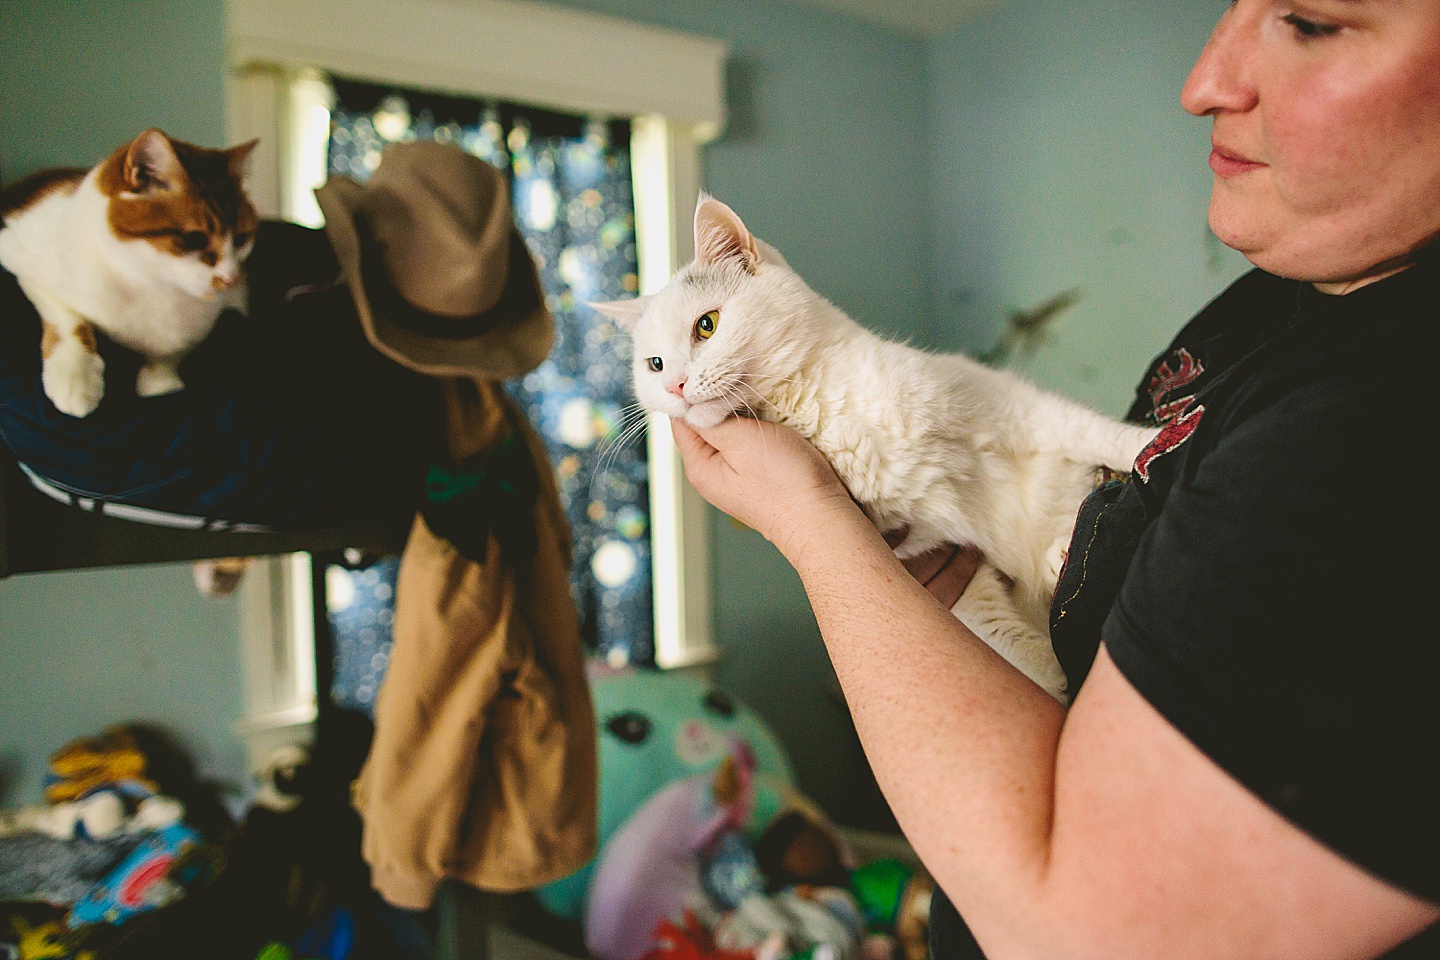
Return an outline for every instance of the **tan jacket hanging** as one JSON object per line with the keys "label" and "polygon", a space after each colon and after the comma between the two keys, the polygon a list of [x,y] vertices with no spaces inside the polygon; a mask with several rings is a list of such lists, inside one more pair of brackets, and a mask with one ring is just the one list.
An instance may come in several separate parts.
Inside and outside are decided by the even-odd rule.
{"label": "tan jacket hanging", "polygon": [[457,463],[519,431],[539,469],[539,490],[534,509],[535,552],[525,569],[514,569],[492,533],[483,564],[469,560],[417,517],[402,557],[397,586],[393,652],[377,699],[375,741],[356,785],[355,805],[365,823],[362,849],[376,890],[391,904],[415,910],[428,908],[442,878],[453,877],[485,890],[509,892],[533,888],[576,871],[594,856],[597,842],[596,732],[577,620],[568,584],[570,536],[542,446],[497,382],[458,379],[444,382],[448,439]]}

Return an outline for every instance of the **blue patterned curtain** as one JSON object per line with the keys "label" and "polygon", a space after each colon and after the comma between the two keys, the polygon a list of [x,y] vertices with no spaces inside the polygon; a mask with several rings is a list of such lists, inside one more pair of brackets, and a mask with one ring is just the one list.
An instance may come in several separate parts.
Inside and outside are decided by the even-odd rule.
{"label": "blue patterned curtain", "polygon": [[[610,321],[583,303],[634,297],[638,288],[628,122],[572,117],[500,103],[486,103],[335,80],[328,171],[364,181],[377,166],[385,144],[421,138],[454,143],[508,173],[516,224],[536,261],[558,336],[551,355],[537,370],[506,386],[544,439],[576,542],[571,584],[588,645],[612,664],[653,664],[647,469],[643,420],[631,399],[628,340]],[[332,694],[337,702],[369,710],[388,658],[395,566],[392,561],[358,572],[338,565],[327,570],[327,607],[335,643],[336,673]]]}

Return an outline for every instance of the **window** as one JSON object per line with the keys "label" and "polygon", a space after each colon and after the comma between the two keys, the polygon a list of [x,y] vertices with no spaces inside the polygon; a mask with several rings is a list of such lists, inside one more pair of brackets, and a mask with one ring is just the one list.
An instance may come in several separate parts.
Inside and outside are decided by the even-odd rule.
{"label": "window", "polygon": [[[657,290],[691,254],[690,218],[699,185],[699,147],[717,134],[724,120],[723,77],[724,46],[715,41],[559,8],[493,0],[458,5],[419,0],[373,3],[362,0],[229,0],[228,11],[230,142],[262,138],[253,157],[250,190],[263,214],[315,223],[311,191],[326,175],[307,144],[329,125],[327,73],[384,84],[443,91],[484,100],[508,100],[571,113],[596,113],[631,117],[630,144],[641,293]],[[657,423],[648,440],[655,659],[659,667],[678,667],[703,662],[715,656],[710,627],[707,509],[684,480],[668,429]],[[310,589],[309,579],[295,562],[276,558],[249,580],[289,595]],[[260,714],[290,718],[305,702],[251,701],[252,726],[264,724]],[[301,623],[281,659],[292,658],[286,669],[294,676],[296,659],[309,655]],[[277,649],[273,630],[267,628],[246,638]]]}

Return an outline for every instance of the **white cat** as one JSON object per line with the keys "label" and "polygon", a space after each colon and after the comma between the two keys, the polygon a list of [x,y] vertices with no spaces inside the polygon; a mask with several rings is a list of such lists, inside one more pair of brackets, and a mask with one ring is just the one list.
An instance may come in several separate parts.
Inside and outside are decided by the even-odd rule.
{"label": "white cat", "polygon": [[864,328],[806,285],[773,248],[753,236],[729,206],[702,194],[695,213],[695,259],[657,293],[640,299],[593,305],[633,332],[635,393],[643,407],[705,428],[738,413],[789,425],[814,443],[881,531],[909,530],[897,553],[906,558],[945,543],[977,545],[986,559],[953,611],[969,627],[1055,698],[1068,703],[1067,681],[1048,640],[1049,606],[1081,501],[1094,487],[1098,467],[1127,472],[1157,431],[1116,421],[961,355],[935,354],[885,340]]}
{"label": "white cat", "polygon": [[247,297],[242,265],[252,246],[258,215],[242,189],[243,170],[256,141],[226,150],[211,150],[173,139],[152,127],[90,170],[46,169],[7,188],[0,197],[0,265],[14,274],[44,323],[41,345],[43,388],[58,411],[82,418],[97,408],[104,392],[104,364],[96,345],[95,328],[147,359],[137,378],[137,394],[150,397],[183,388],[177,369],[181,359],[209,334],[223,309],[245,309]]}

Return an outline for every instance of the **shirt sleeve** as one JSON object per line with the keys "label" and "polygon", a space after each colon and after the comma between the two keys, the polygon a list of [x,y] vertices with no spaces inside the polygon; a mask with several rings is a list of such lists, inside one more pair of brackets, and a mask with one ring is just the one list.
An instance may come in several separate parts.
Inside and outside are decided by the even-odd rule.
{"label": "shirt sleeve", "polygon": [[1432,768],[1438,726],[1432,680],[1437,674],[1436,633],[1426,602],[1436,510],[1416,463],[1414,423],[1393,415],[1394,398],[1339,364],[1295,389],[1274,389],[1233,406],[1227,422],[1205,422],[1187,439],[1198,448],[1143,535],[1102,635],[1110,655],[1128,681],[1200,749],[1288,819],[1361,867],[1433,901],[1440,892],[1440,849]]}

